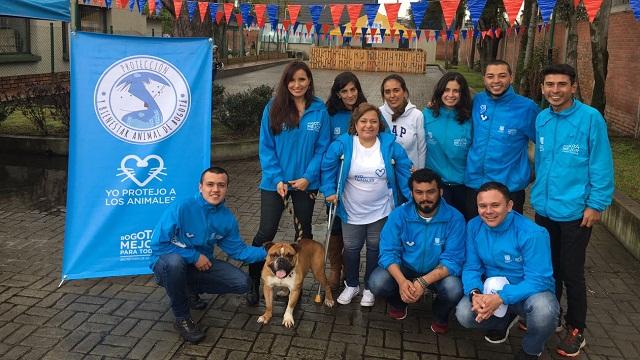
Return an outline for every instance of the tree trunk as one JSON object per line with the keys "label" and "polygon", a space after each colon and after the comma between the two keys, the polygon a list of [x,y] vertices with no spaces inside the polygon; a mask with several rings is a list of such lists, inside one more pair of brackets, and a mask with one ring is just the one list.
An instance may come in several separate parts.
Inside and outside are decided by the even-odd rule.
{"label": "tree trunk", "polygon": [[469,63],[468,65],[469,69],[473,70],[475,67],[475,59],[476,45],[476,41],[478,41],[474,38],[472,38],[471,41],[471,50],[469,56]]}
{"label": "tree trunk", "polygon": [[525,51],[523,66],[525,70],[520,80],[519,89],[521,95],[526,96],[530,93],[531,89],[528,88],[528,83],[529,73],[531,66],[531,61],[533,53],[533,49],[535,44],[535,29],[537,25],[537,1],[532,0],[530,17],[528,22],[527,33],[527,45]]}
{"label": "tree trunk", "polygon": [[[455,26],[454,31],[458,30],[462,27],[464,20],[464,16],[466,13],[466,0],[462,0],[459,5],[456,15],[455,20]],[[460,40],[455,40],[455,37],[453,45],[451,64],[455,66],[459,65],[459,54]]]}
{"label": "tree trunk", "polygon": [[591,101],[591,105],[599,111],[603,116],[606,108],[606,100],[605,85],[608,69],[608,51],[607,47],[608,39],[609,15],[611,10],[611,0],[603,0],[599,13],[593,23],[590,24],[590,29],[592,53],[592,63],[594,79],[594,86]]}
{"label": "tree trunk", "polygon": [[527,48],[528,36],[528,29],[530,22],[531,14],[532,10],[533,0],[524,0],[524,9],[522,17],[523,22],[520,27],[523,31],[519,32],[522,34],[520,41],[520,44],[516,68],[515,71],[516,74],[514,84],[513,84],[516,91],[519,91],[520,85],[521,80],[525,73],[525,53]]}
{"label": "tree trunk", "polygon": [[[571,66],[576,70],[576,73],[578,73],[577,59],[578,54],[577,47],[578,42],[577,25],[577,15],[575,9],[570,3],[567,10],[567,15],[568,19],[567,24],[567,32],[566,55],[566,63]],[[577,87],[576,92],[574,95],[577,99],[582,100],[580,88],[579,81],[577,81]]]}

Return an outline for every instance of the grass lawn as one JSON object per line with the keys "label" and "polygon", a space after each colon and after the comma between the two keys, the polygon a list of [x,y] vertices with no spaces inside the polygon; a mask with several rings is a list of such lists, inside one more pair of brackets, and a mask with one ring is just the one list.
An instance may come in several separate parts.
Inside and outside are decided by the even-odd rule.
{"label": "grass lawn", "polygon": [[612,148],[614,163],[615,186],[617,190],[640,202],[640,182],[638,182],[638,175],[640,175],[640,140],[636,139],[619,137],[610,138]]}
{"label": "grass lawn", "polygon": [[[40,136],[44,136],[22,113],[21,111],[14,111],[6,120],[0,123],[0,134],[7,135],[19,135]],[[53,119],[48,119],[46,126],[48,130],[49,136],[60,136],[65,137],[68,135],[61,122]]]}

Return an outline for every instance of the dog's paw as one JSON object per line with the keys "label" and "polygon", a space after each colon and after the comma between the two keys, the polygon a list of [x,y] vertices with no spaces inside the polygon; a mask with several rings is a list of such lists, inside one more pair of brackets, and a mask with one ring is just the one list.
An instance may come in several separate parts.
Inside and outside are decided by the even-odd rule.
{"label": "dog's paw", "polygon": [[291,314],[285,313],[284,315],[282,324],[286,327],[289,328],[293,327],[295,322],[293,317]]}
{"label": "dog's paw", "polygon": [[267,315],[263,315],[258,317],[257,322],[264,325],[268,324],[270,317],[266,316]]}
{"label": "dog's paw", "polygon": [[325,298],[324,303],[324,305],[330,308],[332,308],[335,304],[334,300],[333,299]]}

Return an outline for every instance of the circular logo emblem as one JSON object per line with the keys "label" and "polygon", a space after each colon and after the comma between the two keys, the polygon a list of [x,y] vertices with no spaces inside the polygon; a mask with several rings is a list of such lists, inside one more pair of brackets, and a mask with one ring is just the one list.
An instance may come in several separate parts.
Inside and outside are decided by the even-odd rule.
{"label": "circular logo emblem", "polygon": [[187,81],[179,70],[172,64],[160,58],[149,56],[132,56],[118,61],[111,65],[101,76],[96,86],[94,96],[95,111],[103,127],[114,136],[126,142],[136,144],[147,144],[159,142],[167,138],[179,130],[187,118],[191,104],[190,91]]}

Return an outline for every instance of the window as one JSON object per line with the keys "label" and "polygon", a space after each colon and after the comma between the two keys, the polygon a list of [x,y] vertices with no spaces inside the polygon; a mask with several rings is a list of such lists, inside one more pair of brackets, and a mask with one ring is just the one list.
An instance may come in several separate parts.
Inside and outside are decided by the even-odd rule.
{"label": "window", "polygon": [[29,20],[24,18],[8,17],[4,17],[0,16],[0,55],[11,54],[30,54],[30,33]]}
{"label": "window", "polygon": [[92,32],[107,33],[107,17],[106,8],[99,7],[95,6],[78,5],[81,24],[79,30],[83,31]]}

